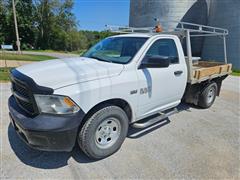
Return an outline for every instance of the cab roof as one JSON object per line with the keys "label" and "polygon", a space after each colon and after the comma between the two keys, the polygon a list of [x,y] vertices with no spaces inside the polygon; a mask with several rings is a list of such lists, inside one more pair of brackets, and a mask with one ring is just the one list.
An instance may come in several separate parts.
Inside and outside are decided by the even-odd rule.
{"label": "cab roof", "polygon": [[152,34],[140,33],[131,33],[127,34],[123,34],[111,36],[114,37],[147,37],[148,38],[152,36]]}
{"label": "cab roof", "polygon": [[115,35],[111,37],[142,37],[149,38],[155,36],[165,36],[170,37],[175,36],[173,37],[177,36],[172,34],[166,33],[158,33],[160,34],[156,33],[127,33],[129,34],[125,34]]}

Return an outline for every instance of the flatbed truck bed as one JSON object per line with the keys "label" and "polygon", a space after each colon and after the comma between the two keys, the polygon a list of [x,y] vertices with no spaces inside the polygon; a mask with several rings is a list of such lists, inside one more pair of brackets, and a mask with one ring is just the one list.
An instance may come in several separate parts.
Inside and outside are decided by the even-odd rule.
{"label": "flatbed truck bed", "polygon": [[226,64],[218,62],[210,61],[200,61],[192,65],[192,77],[193,78],[189,79],[189,83],[193,84],[198,83],[211,79],[224,76],[232,73],[232,64]]}

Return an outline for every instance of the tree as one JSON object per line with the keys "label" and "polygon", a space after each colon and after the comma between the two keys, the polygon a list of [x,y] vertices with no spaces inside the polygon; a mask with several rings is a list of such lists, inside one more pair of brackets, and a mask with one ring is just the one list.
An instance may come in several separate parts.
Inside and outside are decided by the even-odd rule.
{"label": "tree", "polygon": [[6,28],[5,25],[7,24],[6,13],[7,11],[6,6],[6,2],[2,0],[1,2],[0,0],[0,44],[3,44],[5,41]]}
{"label": "tree", "polygon": [[[22,1],[17,1],[16,6],[18,26],[18,29],[20,37],[22,44],[22,46],[28,46],[32,45],[33,41],[32,40],[34,37],[34,28],[32,23],[33,21],[33,15],[32,0],[20,0]],[[5,22],[3,23],[4,34],[5,43],[10,44],[15,44],[16,40],[15,27],[13,21],[12,0],[6,0],[4,1],[3,10],[3,16],[2,14],[0,18],[5,18]],[[2,23],[2,19],[1,20]]]}
{"label": "tree", "polygon": [[37,30],[36,34],[37,38],[37,47],[41,48],[42,49],[46,49],[50,48],[50,36],[51,36],[53,32],[52,31],[54,28],[54,17],[53,8],[55,4],[55,1],[43,0],[35,0],[34,4],[35,6],[35,22]]}
{"label": "tree", "polygon": [[38,30],[37,35],[37,46],[42,49],[48,49],[50,48],[58,50],[66,50],[68,49],[67,45],[68,45],[69,36],[68,33],[75,29],[77,24],[75,18],[74,14],[71,12],[73,7],[73,1],[71,0],[60,0],[62,1],[54,0],[35,0],[35,3],[34,3],[36,11],[35,10],[36,16],[35,22],[36,21],[37,22],[37,26],[36,26]]}
{"label": "tree", "polygon": [[[49,49],[71,51],[86,49],[88,48],[100,40],[112,34],[108,32],[86,31],[78,31],[77,28],[78,23],[72,11],[74,5],[73,0],[18,0],[16,6],[16,7],[19,35],[21,39],[21,43],[22,49],[26,49],[32,47],[32,46],[36,49]],[[0,43],[4,43],[3,42],[14,45],[16,41],[15,29],[13,21],[12,0],[0,0]]]}

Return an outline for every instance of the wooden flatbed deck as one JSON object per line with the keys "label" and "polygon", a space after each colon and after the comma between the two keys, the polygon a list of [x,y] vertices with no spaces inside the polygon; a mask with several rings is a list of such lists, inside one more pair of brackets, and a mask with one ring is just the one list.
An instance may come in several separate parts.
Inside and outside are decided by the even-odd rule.
{"label": "wooden flatbed deck", "polygon": [[211,79],[229,74],[232,72],[232,64],[227,64],[216,62],[202,61],[197,62],[199,63],[193,64],[192,69],[192,77],[190,80],[191,84],[193,84],[201,82],[206,80]]}

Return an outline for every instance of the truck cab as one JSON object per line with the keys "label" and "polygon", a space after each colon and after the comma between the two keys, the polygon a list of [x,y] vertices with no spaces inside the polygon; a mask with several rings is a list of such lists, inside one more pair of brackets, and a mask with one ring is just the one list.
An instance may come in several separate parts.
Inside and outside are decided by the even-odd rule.
{"label": "truck cab", "polygon": [[[138,124],[142,119],[171,109],[177,106],[185,96],[188,85],[188,70],[182,46],[178,36],[169,34],[145,34],[133,33],[109,37],[99,42],[80,57],[47,61],[30,64],[11,70],[12,95],[9,99],[9,105],[10,117],[12,124],[20,136],[30,147],[41,150],[50,151],[71,151],[77,141],[80,147],[90,158],[99,159],[109,156],[118,150],[127,135],[129,125],[136,125],[135,127],[145,127],[146,124]],[[211,85],[213,98],[208,105],[211,106],[217,94],[218,87]],[[209,83],[200,87],[202,93],[209,85]]]}

